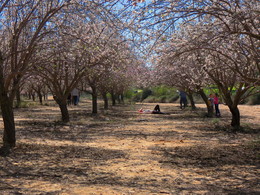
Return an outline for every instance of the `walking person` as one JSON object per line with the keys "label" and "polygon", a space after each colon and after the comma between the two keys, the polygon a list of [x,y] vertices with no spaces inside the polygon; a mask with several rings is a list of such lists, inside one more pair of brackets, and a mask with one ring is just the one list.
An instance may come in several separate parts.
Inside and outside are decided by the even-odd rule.
{"label": "walking person", "polygon": [[183,109],[187,106],[187,100],[186,93],[184,91],[180,91],[179,93],[180,97],[180,108]]}
{"label": "walking person", "polygon": [[72,97],[72,100],[74,105],[78,105],[79,97],[79,90],[76,88],[74,88],[71,93]]}
{"label": "walking person", "polygon": [[219,108],[219,98],[217,93],[215,93],[214,100],[215,109],[215,113],[216,117],[220,117],[221,116]]}

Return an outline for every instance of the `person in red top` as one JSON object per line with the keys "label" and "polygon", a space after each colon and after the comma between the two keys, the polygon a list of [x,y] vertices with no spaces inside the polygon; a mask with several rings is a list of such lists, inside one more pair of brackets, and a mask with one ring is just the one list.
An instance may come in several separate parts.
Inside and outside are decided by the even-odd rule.
{"label": "person in red top", "polygon": [[222,116],[220,115],[219,104],[219,100],[218,95],[216,92],[214,98],[215,112],[216,116],[218,117]]}

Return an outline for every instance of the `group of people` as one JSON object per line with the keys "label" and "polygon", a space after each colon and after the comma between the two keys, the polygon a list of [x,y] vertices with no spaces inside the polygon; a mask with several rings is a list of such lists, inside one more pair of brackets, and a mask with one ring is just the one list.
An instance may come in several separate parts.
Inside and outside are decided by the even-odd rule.
{"label": "group of people", "polygon": [[[211,107],[213,111],[215,107],[215,113],[216,117],[220,117],[221,116],[219,108],[219,98],[217,93],[213,94],[210,94],[209,96],[209,100],[208,98]],[[186,94],[185,92],[180,90],[181,91],[177,91],[179,92],[180,100],[180,108],[183,109],[186,107],[187,107],[187,99]]]}
{"label": "group of people", "polygon": [[210,94],[208,99],[211,107],[212,107],[212,109],[213,111],[215,106],[215,113],[216,117],[220,117],[221,116],[219,108],[219,98],[217,93],[213,94],[215,95],[211,94]]}
{"label": "group of people", "polygon": [[80,91],[76,88],[74,88],[69,95],[67,99],[67,104],[69,105],[73,104],[74,105],[78,105],[80,96]]}
{"label": "group of people", "polygon": [[[215,108],[215,113],[216,117],[221,117],[221,116],[219,108],[219,98],[217,93],[213,94],[210,94],[208,100],[213,112],[214,108]],[[166,114],[162,112],[161,111],[159,105],[156,105],[154,109],[152,110],[145,110],[141,108],[139,111],[139,113],[143,113],[156,114]],[[183,109],[187,106],[187,102],[186,93],[183,91],[179,91],[180,99],[180,108]]]}

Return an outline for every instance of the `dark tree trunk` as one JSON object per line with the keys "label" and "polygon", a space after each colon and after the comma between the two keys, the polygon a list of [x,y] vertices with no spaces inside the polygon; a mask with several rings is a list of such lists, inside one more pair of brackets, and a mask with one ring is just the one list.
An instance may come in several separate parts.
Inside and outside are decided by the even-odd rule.
{"label": "dark tree trunk", "polygon": [[116,95],[116,97],[119,105],[120,103],[121,105],[121,99],[120,95]]}
{"label": "dark tree trunk", "polygon": [[191,107],[194,111],[196,108],[195,104],[192,93],[188,93],[187,95],[190,101]]}
{"label": "dark tree trunk", "polygon": [[35,95],[36,94],[32,93],[32,100],[35,101]]}
{"label": "dark tree trunk", "polygon": [[112,106],[115,106],[116,104],[116,97],[114,93],[112,91],[111,95],[112,101]]}
{"label": "dark tree trunk", "polygon": [[69,119],[69,114],[67,106],[67,98],[64,98],[60,97],[60,98],[54,95],[54,99],[59,106],[61,112],[62,118],[62,122],[66,122],[65,123],[69,122],[70,118]]}
{"label": "dark tree trunk", "polygon": [[121,94],[121,101],[124,105],[124,96],[125,95]]}
{"label": "dark tree trunk", "polygon": [[239,110],[237,106],[233,106],[235,107],[229,107],[231,114],[232,112],[232,117],[231,126],[233,127],[234,131],[236,131],[240,129],[240,114]]}
{"label": "dark tree trunk", "polygon": [[16,142],[15,127],[14,117],[13,108],[13,102],[8,96],[4,86],[5,82],[4,83],[3,65],[4,59],[2,58],[1,51],[0,53],[0,101],[2,114],[4,125],[3,143],[3,147],[8,149],[11,148],[15,147]]}
{"label": "dark tree trunk", "polygon": [[92,94],[92,113],[95,114],[97,113],[97,95],[96,94]]}
{"label": "dark tree trunk", "polygon": [[37,92],[37,96],[38,94],[40,104],[42,105],[43,103],[43,96],[40,90],[38,91]]}
{"label": "dark tree trunk", "polygon": [[30,91],[28,94],[28,99],[32,100],[30,99],[32,99],[32,95]]}
{"label": "dark tree trunk", "polygon": [[92,113],[95,114],[97,113],[97,91],[95,87],[91,87],[92,89]]}
{"label": "dark tree trunk", "polygon": [[68,111],[66,102],[64,103],[65,102],[61,102],[59,105],[61,111],[62,117],[62,121],[66,123],[69,122],[69,112]]}
{"label": "dark tree trunk", "polygon": [[213,115],[213,111],[214,111],[212,106],[211,106],[207,96],[206,95],[203,90],[201,90],[197,92],[201,95],[201,96],[207,107],[207,113],[209,117],[212,117]]}
{"label": "dark tree trunk", "polygon": [[42,106],[43,103],[43,98],[41,93],[38,94],[39,97],[39,101]]}
{"label": "dark tree trunk", "polygon": [[102,95],[104,103],[104,109],[107,110],[108,110],[108,99],[106,93],[103,93]]}
{"label": "dark tree trunk", "polygon": [[19,87],[17,90],[16,88],[16,108],[19,108],[21,104],[21,95]]}
{"label": "dark tree trunk", "polygon": [[233,129],[235,132],[239,130],[240,130],[240,113],[238,107],[238,105],[239,101],[235,102],[237,101],[232,100],[232,96],[231,93],[225,92],[227,91],[222,90],[223,97],[225,101],[225,102],[229,108],[230,111],[232,115],[231,125]]}
{"label": "dark tree trunk", "polygon": [[7,95],[2,95],[0,100],[1,104],[2,115],[4,123],[4,129],[3,142],[3,146],[9,148],[15,147],[16,141],[15,128],[14,115],[13,111],[12,102]]}

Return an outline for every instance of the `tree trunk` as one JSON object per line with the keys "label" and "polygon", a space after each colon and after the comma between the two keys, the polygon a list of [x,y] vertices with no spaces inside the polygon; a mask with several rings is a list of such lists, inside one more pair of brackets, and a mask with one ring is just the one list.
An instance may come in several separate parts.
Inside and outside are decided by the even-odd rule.
{"label": "tree trunk", "polygon": [[96,87],[93,86],[91,87],[92,91],[92,112],[93,114],[97,114],[97,91]]}
{"label": "tree trunk", "polygon": [[104,109],[107,110],[108,110],[108,99],[106,93],[103,93],[102,96],[103,96],[104,104]]}
{"label": "tree trunk", "polygon": [[16,104],[16,108],[19,108],[21,105],[21,95],[20,90],[18,87],[16,90],[16,102],[17,100]]}
{"label": "tree trunk", "polygon": [[230,111],[232,114],[232,118],[231,125],[234,129],[234,131],[236,131],[240,129],[240,114],[239,110],[237,106],[233,106],[235,107],[229,107]]}
{"label": "tree trunk", "polygon": [[116,98],[114,93],[112,91],[111,95],[112,101],[112,105],[115,106],[116,104]]}
{"label": "tree trunk", "polygon": [[39,99],[39,101],[42,106],[43,102],[43,96],[40,90],[38,91],[37,92]]}
{"label": "tree trunk", "polygon": [[48,100],[48,94],[45,94],[44,92],[44,99],[45,101]]}
{"label": "tree trunk", "polygon": [[66,123],[69,122],[69,113],[67,108],[67,104],[63,102],[62,101],[59,105],[61,111],[62,117],[62,121]]}
{"label": "tree trunk", "polygon": [[125,95],[121,94],[121,101],[124,105],[124,96]]}
{"label": "tree trunk", "polygon": [[189,93],[187,94],[190,101],[190,102],[192,109],[193,110],[197,109],[196,108],[195,104],[192,93]]}
{"label": "tree trunk", "polygon": [[3,71],[3,65],[4,59],[2,58],[1,51],[0,53],[0,101],[4,126],[3,145],[3,147],[8,149],[11,148],[15,147],[16,142],[15,127],[14,117],[13,108],[13,101],[9,98],[5,89]]}
{"label": "tree trunk", "polygon": [[39,101],[42,106],[43,103],[43,98],[41,93],[38,94],[39,97]]}
{"label": "tree trunk", "polygon": [[16,142],[15,129],[14,115],[13,111],[12,102],[7,95],[2,95],[0,100],[1,104],[2,115],[4,123],[4,129],[3,142],[3,146],[9,148],[15,147]]}
{"label": "tree trunk", "polygon": [[120,95],[116,95],[116,97],[119,105],[120,103],[121,105],[121,99]]}
{"label": "tree trunk", "polygon": [[32,95],[30,91],[28,94],[28,99],[32,100],[30,99],[32,99]]}
{"label": "tree trunk", "polygon": [[212,117],[213,116],[213,112],[214,110],[212,106],[211,106],[207,96],[206,95],[203,90],[202,88],[199,92],[198,90],[198,92],[201,96],[207,107],[207,113],[208,117]]}
{"label": "tree trunk", "polygon": [[36,94],[32,93],[32,100],[35,101],[35,95]]}

